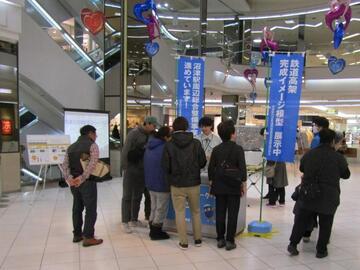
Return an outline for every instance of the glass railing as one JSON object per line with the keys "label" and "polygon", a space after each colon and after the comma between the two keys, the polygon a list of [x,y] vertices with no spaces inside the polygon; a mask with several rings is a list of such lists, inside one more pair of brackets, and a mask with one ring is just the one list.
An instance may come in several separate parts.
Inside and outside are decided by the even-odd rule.
{"label": "glass railing", "polygon": [[[344,59],[348,66],[353,66],[360,65],[360,19],[358,14],[360,14],[360,4],[355,4],[351,6],[352,12],[352,17],[350,25],[347,29],[341,45],[338,49],[334,49],[333,44],[333,34],[324,22],[324,17],[327,11],[326,9],[315,11],[300,12],[296,15],[292,14],[270,17],[263,16],[260,18],[239,16],[238,20],[235,20],[235,16],[230,16],[233,21],[229,21],[224,18],[218,18],[208,13],[206,41],[206,54],[209,57],[228,58],[232,55],[236,57],[240,54],[248,56],[241,58],[240,64],[248,65],[248,57],[251,53],[260,51],[260,44],[263,37],[263,31],[264,27],[268,27],[274,34],[274,40],[278,42],[280,52],[306,52],[306,67],[322,67],[327,65],[327,57],[332,56]],[[162,26],[162,37],[171,43],[171,47],[177,54],[196,55],[199,48],[199,14],[186,15],[172,14],[169,10],[163,13],[159,11],[159,15]],[[176,16],[178,22],[173,25],[173,21]],[[228,31],[233,26],[234,32]],[[241,28],[244,33],[239,33]],[[242,27],[237,27],[242,23]],[[241,44],[241,46],[236,46],[236,44]]]}
{"label": "glass railing", "polygon": [[101,67],[96,63],[102,59],[103,59],[104,55],[102,51],[98,45],[93,42],[93,46],[95,47],[94,52],[90,54],[86,52],[86,48],[79,44],[69,32],[64,28],[63,23],[59,23],[35,0],[27,0],[25,6],[27,12],[34,21],[47,32],[50,37],[78,64],[83,70],[87,72],[90,77],[97,81],[103,79],[104,73]]}

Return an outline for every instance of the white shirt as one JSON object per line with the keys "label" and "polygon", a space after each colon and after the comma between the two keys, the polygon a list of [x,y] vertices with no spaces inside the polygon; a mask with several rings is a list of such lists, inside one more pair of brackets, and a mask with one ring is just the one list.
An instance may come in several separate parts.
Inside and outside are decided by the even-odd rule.
{"label": "white shirt", "polygon": [[216,146],[222,143],[222,141],[220,138],[220,137],[213,133],[209,134],[208,136],[203,133],[202,133],[196,137],[201,143],[202,147],[205,152],[205,153],[208,163],[213,150]]}

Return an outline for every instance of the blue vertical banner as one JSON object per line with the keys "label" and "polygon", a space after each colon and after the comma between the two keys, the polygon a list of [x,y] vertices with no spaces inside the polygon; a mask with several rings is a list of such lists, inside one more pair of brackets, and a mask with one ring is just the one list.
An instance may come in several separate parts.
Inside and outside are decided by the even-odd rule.
{"label": "blue vertical banner", "polygon": [[302,87],[302,78],[304,62],[304,58],[303,54],[276,54],[272,59],[271,84],[270,88],[269,109],[267,119],[267,136],[266,141],[265,156],[267,160],[283,162],[293,162],[294,158],[296,138],[297,128]]}
{"label": "blue vertical banner", "polygon": [[186,118],[189,122],[189,126],[191,131],[196,135],[200,134],[200,130],[198,126],[198,123],[203,114],[204,96],[204,78],[205,62],[203,58],[195,57],[187,57],[181,56],[178,60],[178,65],[177,69],[178,73],[177,98],[176,104],[177,108],[177,116],[182,116]]}

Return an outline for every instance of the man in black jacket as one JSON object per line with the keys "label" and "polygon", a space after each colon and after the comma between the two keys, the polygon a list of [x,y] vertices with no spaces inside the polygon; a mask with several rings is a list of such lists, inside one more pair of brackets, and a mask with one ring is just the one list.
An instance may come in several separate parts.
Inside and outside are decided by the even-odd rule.
{"label": "man in black jacket", "polygon": [[303,236],[308,224],[315,215],[319,215],[319,227],[320,227],[318,240],[316,248],[317,249],[316,258],[323,258],[328,255],[327,246],[330,238],[333,221],[336,210],[340,203],[340,178],[347,179],[350,177],[350,172],[345,158],[339,153],[334,150],[335,132],[329,129],[324,129],[319,132],[320,140],[320,145],[306,153],[301,160],[300,167],[300,171],[304,173],[302,182],[302,186],[314,185],[319,192],[312,198],[306,198],[304,195],[299,197],[295,206],[295,221],[290,239],[290,244],[287,251],[292,255],[298,255],[297,245]]}
{"label": "man in black jacket", "polygon": [[[218,244],[218,248],[222,248],[226,246],[226,250],[231,250],[236,248],[235,237],[236,233],[238,216],[240,205],[240,198],[244,195],[246,186],[247,172],[244,151],[242,147],[236,144],[236,135],[234,123],[230,121],[219,123],[218,128],[218,132],[223,142],[223,143],[215,147],[212,153],[208,170],[211,187],[211,193],[216,196],[216,227]],[[231,177],[224,172],[224,167],[231,169]]]}
{"label": "man in black jacket", "polygon": [[194,139],[192,132],[186,132],[189,125],[187,120],[183,117],[177,117],[173,124],[173,128],[174,132],[172,136],[172,140],[165,144],[162,163],[166,178],[171,187],[171,194],[176,216],[176,224],[180,242],[179,247],[184,250],[188,248],[188,242],[186,230],[185,212],[186,200],[188,200],[192,217],[192,221],[195,245],[200,247],[202,242],[201,231],[200,208],[200,183],[201,185],[200,170],[205,166],[207,161],[204,151],[199,140]]}

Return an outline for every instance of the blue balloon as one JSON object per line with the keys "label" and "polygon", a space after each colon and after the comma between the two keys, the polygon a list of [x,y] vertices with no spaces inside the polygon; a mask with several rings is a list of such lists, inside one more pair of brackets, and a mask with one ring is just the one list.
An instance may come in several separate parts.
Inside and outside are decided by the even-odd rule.
{"label": "blue balloon", "polygon": [[147,0],[143,3],[138,3],[134,5],[133,11],[135,18],[146,25],[150,24],[150,20],[146,18],[144,18],[143,13],[144,12],[151,10],[154,10],[152,11],[156,12],[156,5],[154,0]]}
{"label": "blue balloon", "polygon": [[266,87],[267,89],[270,85],[270,82],[268,82],[272,79],[268,77],[267,76],[264,80],[265,89]]}
{"label": "blue balloon", "polygon": [[252,100],[253,103],[255,103],[255,101],[257,98],[257,93],[253,91],[254,92],[251,92],[249,96]]}
{"label": "blue balloon", "polygon": [[267,51],[263,51],[262,54],[262,60],[265,64],[266,63],[269,61],[269,52]]}
{"label": "blue balloon", "polygon": [[328,61],[328,67],[332,74],[335,75],[341,72],[345,69],[346,65],[346,61],[343,59],[338,59],[335,57],[330,57]]}
{"label": "blue balloon", "polygon": [[338,23],[334,32],[334,36],[333,39],[334,43],[333,45],[335,49],[338,49],[340,46],[342,41],[345,34],[344,24],[343,23]]}
{"label": "blue balloon", "polygon": [[147,53],[149,57],[151,57],[155,56],[158,52],[160,48],[158,43],[156,42],[148,42],[146,43],[145,44],[145,50]]}

